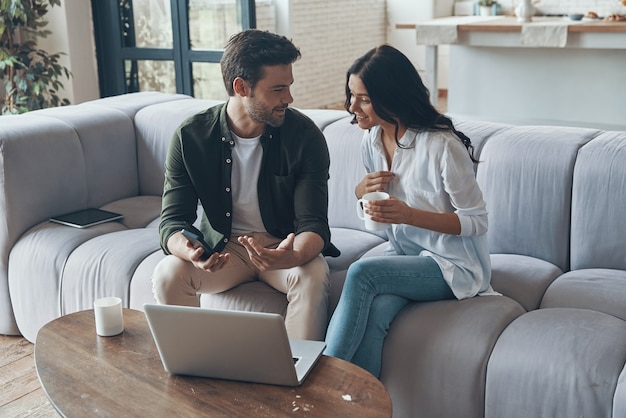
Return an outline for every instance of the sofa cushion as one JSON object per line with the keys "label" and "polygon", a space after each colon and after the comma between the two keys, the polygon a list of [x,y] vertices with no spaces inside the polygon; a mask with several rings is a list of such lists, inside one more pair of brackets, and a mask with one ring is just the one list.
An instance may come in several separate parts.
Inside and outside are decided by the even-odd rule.
{"label": "sofa cushion", "polygon": [[563,273],[559,268],[548,262],[537,258],[514,254],[490,254],[492,269],[492,276],[491,280],[492,286],[496,291],[515,300],[519,303],[528,311],[539,308],[543,296],[549,285]]}
{"label": "sofa cushion", "polygon": [[[19,334],[13,311],[8,282],[8,258],[14,244],[26,230],[55,214],[69,212],[75,209],[70,203],[75,200],[86,202],[87,194],[84,178],[85,169],[80,159],[80,145],[76,134],[67,124],[51,118],[39,117],[33,114],[1,116],[0,137],[0,211],[3,215],[0,220],[0,302],[0,333]],[[55,159],[40,158],[47,155],[57,155]]]}
{"label": "sofa cushion", "polygon": [[506,296],[478,296],[470,299],[421,303],[411,302],[394,320],[384,344],[383,357],[383,366],[380,378],[391,395],[395,417],[450,417],[483,418],[487,366],[492,350],[503,330],[514,320],[526,311],[516,302]]}
{"label": "sofa cushion", "polygon": [[[68,312],[61,309],[62,293],[66,290],[63,286],[63,279],[68,258],[82,245],[101,235],[127,229],[121,222],[109,222],[82,229],[80,229],[45,221],[28,230],[21,239],[17,241],[10,253],[8,267],[8,284],[16,320],[22,335],[30,341],[34,342],[39,329],[48,322]],[[117,278],[113,277],[109,279],[116,282]],[[84,295],[72,295],[78,298]],[[90,253],[89,258],[95,255]],[[91,297],[104,295],[92,295]]]}
{"label": "sofa cushion", "polygon": [[597,135],[599,131],[590,129],[558,127],[519,126],[500,130],[493,134],[483,147],[477,171],[477,179],[483,192],[489,214],[489,227],[488,234],[490,253],[519,254],[545,260],[564,271],[569,269],[570,212],[573,171],[579,149]]}
{"label": "sofa cushion", "polygon": [[624,243],[626,239],[626,221],[624,217],[626,205],[626,135],[622,132],[605,132],[581,148],[575,165],[572,196],[571,245],[571,270],[580,269],[600,268],[626,270],[626,257],[624,253]]}
{"label": "sofa cushion", "polygon": [[[126,114],[130,119],[134,119],[136,113],[144,107],[158,103],[167,102],[172,102],[184,99],[189,99],[190,96],[182,94],[173,94],[154,91],[144,91],[146,92],[130,93],[107,97],[85,102],[80,106],[102,106],[118,110]],[[99,109],[95,109],[91,111],[96,114]],[[172,108],[177,105],[173,104]]]}
{"label": "sofa cushion", "polygon": [[[20,326],[20,333],[33,342],[38,329],[47,322],[61,315],[85,309],[91,309],[93,300],[99,297],[114,294],[123,298],[125,306],[129,306],[130,282],[139,264],[150,254],[156,252],[161,253],[157,228],[162,198],[156,196],[136,196],[109,203],[102,208],[123,214],[124,218],[119,221],[106,223],[83,229],[74,228],[45,221],[28,230],[12,249],[9,260],[9,285],[16,319]],[[142,304],[132,306],[140,310],[145,302],[154,302],[150,282],[143,290],[138,290],[137,298],[141,298]],[[27,278],[37,277],[37,286],[32,285],[33,281]],[[148,280],[151,276],[151,272],[146,272]]]}
{"label": "sofa cushion", "polygon": [[549,286],[541,303],[541,308],[551,308],[560,307],[581,308],[594,310],[615,316],[626,321],[626,275],[626,271],[622,270],[598,269],[584,269],[565,273],[557,279]]}
{"label": "sofa cushion", "polygon": [[222,102],[217,100],[203,100],[188,98],[184,98],[173,103],[168,102],[155,104],[145,107],[137,112],[135,116],[135,126],[137,146],[137,167],[139,179],[139,194],[162,196],[163,191],[165,159],[174,133],[177,128],[185,119],[205,110]]}
{"label": "sofa cushion", "polygon": [[[360,146],[363,136],[363,131],[358,126],[350,124],[351,117],[345,117],[325,127],[324,132],[331,157],[330,167],[328,220],[331,227],[351,229],[365,231],[363,221],[358,218],[356,212],[357,199],[355,195],[355,187],[362,180],[366,173],[361,157]],[[383,233],[378,233],[379,236],[384,237]]]}
{"label": "sofa cushion", "polygon": [[504,330],[496,343],[487,368],[485,418],[568,417],[616,417],[612,409],[613,397],[626,361],[626,322],[610,315],[585,309],[561,308],[538,309],[520,316]]}
{"label": "sofa cushion", "polygon": [[[141,195],[115,201],[103,206],[102,209],[123,214],[123,219],[119,220],[127,229],[143,228],[147,227],[154,228],[158,227],[161,208],[161,196],[156,196]],[[155,231],[157,241],[159,240],[158,236],[158,232]]]}
{"label": "sofa cushion", "polygon": [[148,256],[159,249],[159,241],[155,238],[156,230],[149,228],[127,229],[108,233],[97,236],[85,242],[74,250],[67,259],[61,278],[61,313],[66,314],[87,309],[93,309],[93,300],[106,295],[115,295],[121,297],[123,301],[123,306],[129,306],[130,281],[140,262]]}
{"label": "sofa cushion", "polygon": [[[37,117],[47,117],[56,119],[66,124],[74,131],[78,141],[78,155],[74,156],[74,164],[81,167],[84,171],[80,177],[74,181],[81,180],[87,192],[87,199],[83,204],[87,207],[99,207],[109,202],[138,194],[137,159],[137,151],[133,121],[128,115],[117,109],[100,106],[78,106],[73,106],[45,109],[37,112]],[[75,207],[70,210],[78,210],[84,207]],[[58,139],[49,138],[56,143]]]}
{"label": "sofa cushion", "polygon": [[496,123],[477,121],[465,120],[457,120],[453,119],[456,128],[470,138],[472,145],[474,148],[474,156],[479,160],[484,146],[492,136],[501,131],[510,128],[510,125]]}

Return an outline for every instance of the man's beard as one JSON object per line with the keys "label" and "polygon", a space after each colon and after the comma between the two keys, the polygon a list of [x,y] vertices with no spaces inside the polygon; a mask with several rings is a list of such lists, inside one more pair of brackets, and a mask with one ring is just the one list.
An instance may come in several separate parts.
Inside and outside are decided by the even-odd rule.
{"label": "man's beard", "polygon": [[[285,114],[279,115],[273,114],[272,110],[279,110],[277,109],[273,109],[268,111],[266,107],[265,108],[261,102],[259,102],[255,97],[253,93],[250,97],[250,101],[246,107],[250,118],[258,122],[266,124],[273,127],[280,127],[283,123],[285,118]],[[280,108],[285,109],[289,106],[285,105]]]}

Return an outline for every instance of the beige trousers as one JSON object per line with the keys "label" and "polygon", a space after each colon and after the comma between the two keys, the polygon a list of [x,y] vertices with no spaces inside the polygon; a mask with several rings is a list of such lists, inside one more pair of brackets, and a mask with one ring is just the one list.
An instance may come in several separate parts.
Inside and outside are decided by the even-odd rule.
{"label": "beige trousers", "polygon": [[[329,269],[325,259],[320,255],[304,265],[282,270],[260,271],[250,262],[247,251],[242,245],[237,242],[237,237],[233,236],[223,252],[231,254],[229,262],[218,272],[208,272],[195,268],[192,263],[171,255],[166,256],[155,268],[152,279],[154,295],[157,303],[188,306],[200,306],[199,294],[223,292],[244,283],[260,280],[286,295],[288,304],[285,320],[288,336],[293,339],[324,340],[327,323],[328,298],[330,292]],[[266,248],[275,248],[282,240],[265,233],[248,234]]]}

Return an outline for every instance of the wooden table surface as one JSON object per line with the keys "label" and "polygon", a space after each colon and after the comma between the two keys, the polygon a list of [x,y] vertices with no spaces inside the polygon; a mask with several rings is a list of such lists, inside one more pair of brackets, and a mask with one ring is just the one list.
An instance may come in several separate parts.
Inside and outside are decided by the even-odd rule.
{"label": "wooden table surface", "polygon": [[40,382],[51,403],[61,415],[69,417],[102,416],[142,416],[159,417],[163,416],[268,417],[304,416],[315,417],[390,417],[392,412],[391,400],[382,383],[364,370],[348,362],[323,355],[300,387],[287,387],[183,376],[169,375],[163,367],[143,312],[124,308],[125,332],[115,337],[100,337],[96,335],[93,310],[82,311],[59,318],[49,323],[39,331],[35,346],[35,363]]}

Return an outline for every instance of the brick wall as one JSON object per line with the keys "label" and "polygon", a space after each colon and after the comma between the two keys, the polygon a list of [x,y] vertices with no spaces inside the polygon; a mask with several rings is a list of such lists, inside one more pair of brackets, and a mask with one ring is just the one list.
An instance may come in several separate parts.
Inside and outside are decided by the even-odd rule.
{"label": "brick wall", "polygon": [[[325,108],[341,106],[345,99],[344,87],[346,71],[353,61],[371,48],[385,42],[386,32],[386,0],[289,0],[289,33],[285,33],[301,51],[303,57],[294,64],[294,75],[295,81],[291,91],[294,97],[293,106],[301,108]],[[269,27],[263,27],[260,21],[258,27],[263,29],[276,30]]]}

